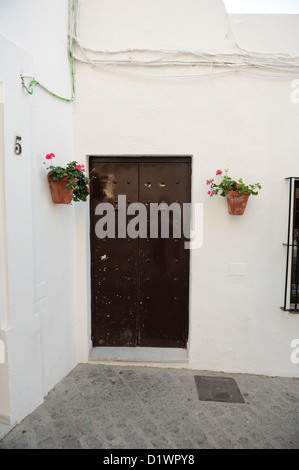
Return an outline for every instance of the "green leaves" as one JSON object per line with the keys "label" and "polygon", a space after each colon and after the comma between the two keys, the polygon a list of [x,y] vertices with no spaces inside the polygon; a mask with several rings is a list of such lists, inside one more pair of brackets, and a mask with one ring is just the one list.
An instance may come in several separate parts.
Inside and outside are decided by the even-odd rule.
{"label": "green leaves", "polygon": [[89,189],[90,179],[85,173],[85,169],[84,165],[80,165],[75,161],[73,161],[68,163],[66,167],[56,166],[51,165],[46,168],[50,170],[49,175],[51,179],[55,182],[64,177],[68,177],[69,179],[65,189],[72,189],[74,192],[73,196],[73,200],[77,202],[80,201],[86,201],[89,194]]}

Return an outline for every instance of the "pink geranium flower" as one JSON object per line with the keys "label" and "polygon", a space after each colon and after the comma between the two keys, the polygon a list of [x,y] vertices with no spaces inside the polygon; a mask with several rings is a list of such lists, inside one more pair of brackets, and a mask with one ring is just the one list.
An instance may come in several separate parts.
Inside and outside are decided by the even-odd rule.
{"label": "pink geranium flower", "polygon": [[54,153],[49,153],[51,154],[48,154],[44,157],[47,159],[51,159],[55,157]]}
{"label": "pink geranium flower", "polygon": [[222,170],[217,170],[216,173],[216,175],[221,175],[222,174]]}

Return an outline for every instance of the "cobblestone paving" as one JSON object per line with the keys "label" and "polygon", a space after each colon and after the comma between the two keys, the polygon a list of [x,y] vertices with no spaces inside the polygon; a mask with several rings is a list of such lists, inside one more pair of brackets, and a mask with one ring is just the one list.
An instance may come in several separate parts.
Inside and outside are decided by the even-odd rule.
{"label": "cobblestone paving", "polygon": [[[7,434],[0,442],[0,449],[151,449],[299,449],[299,379],[287,378],[278,378],[241,374],[224,374],[181,369],[163,369],[144,367],[111,366],[98,364],[80,364],[47,395],[43,404]],[[234,377],[245,400],[244,404],[199,401],[194,378],[195,375]]]}

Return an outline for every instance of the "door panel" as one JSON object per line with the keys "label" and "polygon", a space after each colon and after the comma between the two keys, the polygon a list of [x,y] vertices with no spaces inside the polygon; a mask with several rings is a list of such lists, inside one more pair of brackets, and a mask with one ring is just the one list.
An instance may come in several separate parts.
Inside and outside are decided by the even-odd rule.
{"label": "door panel", "polygon": [[[140,239],[140,256],[139,260],[140,272],[140,321],[139,342],[140,346],[181,347],[186,346],[186,335],[188,303],[187,289],[188,273],[188,254],[184,247],[184,237],[173,238],[173,228],[177,213],[167,210],[172,203],[179,203],[181,208],[182,202],[188,202],[188,167],[186,163],[142,163],[140,167],[140,202],[147,204],[153,203],[166,204],[166,209],[162,210],[159,219],[159,228],[158,232],[159,238]],[[161,238],[163,217],[166,223],[169,217],[169,238]],[[181,211],[181,229],[182,233],[182,209]]]}
{"label": "door panel", "polygon": [[[93,346],[186,347],[188,335],[188,316],[189,250],[184,249],[184,236],[173,236],[173,225],[182,227],[183,212],[174,214],[166,208],[175,201],[182,207],[183,202],[190,202],[190,160],[181,158],[178,162],[175,158],[160,159],[128,158],[105,161],[101,158],[92,157],[90,164],[95,176],[91,185],[91,230],[92,288],[92,336]],[[118,238],[118,214],[117,199],[118,195],[126,195],[127,208],[131,203],[138,202],[142,203],[147,207],[148,231],[146,238]],[[95,233],[95,225],[102,217],[94,214],[97,206],[101,202],[108,202],[114,205],[116,211],[115,218],[116,238],[99,239]],[[157,238],[151,238],[150,233],[150,203],[164,204],[159,219]],[[169,220],[170,237],[164,239],[161,233],[161,220]],[[126,223],[135,216],[126,216]]]}

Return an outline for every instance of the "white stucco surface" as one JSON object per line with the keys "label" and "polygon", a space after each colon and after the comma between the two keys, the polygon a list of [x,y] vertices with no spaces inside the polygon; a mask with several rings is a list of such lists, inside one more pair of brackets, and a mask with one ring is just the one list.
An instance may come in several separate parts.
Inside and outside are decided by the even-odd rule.
{"label": "white stucco surface", "polygon": [[[5,363],[0,365],[0,420],[15,423],[37,407],[51,388],[79,362],[89,362],[91,344],[89,204],[75,203],[70,206],[56,206],[52,203],[43,163],[45,154],[54,152],[57,165],[75,160],[88,166],[88,155],[192,155],[192,202],[203,203],[203,247],[191,252],[190,291],[190,326],[187,362],[182,366],[192,368],[299,377],[299,365],[291,361],[291,341],[299,337],[299,316],[282,311],[284,285],[288,206],[288,176],[299,176],[299,103],[291,100],[292,80],[299,76],[273,78],[251,75],[231,69],[229,74],[217,75],[229,69],[210,63],[206,66],[170,64],[166,66],[116,65],[112,63],[98,67],[75,60],[75,102],[70,103],[57,99],[36,86],[31,97],[21,86],[20,74],[32,76],[53,92],[65,98],[71,97],[71,80],[68,47],[69,1],[1,0],[0,5],[0,95],[1,110],[0,129],[5,139],[0,145],[1,168],[0,213],[2,224],[0,234],[0,338],[5,348]],[[100,57],[107,60],[152,60],[172,51],[182,51],[173,58],[194,60],[196,53],[210,54],[215,60],[224,54],[235,60],[242,49],[263,54],[299,56],[299,15],[285,16],[227,15],[222,0],[181,0],[89,0],[76,3],[78,38],[85,47],[104,52]],[[209,198],[205,180],[214,177],[216,170],[229,168],[232,176],[253,183],[258,181],[263,185],[260,194],[250,199],[243,217],[229,216],[224,198]],[[14,155],[15,135],[22,136],[22,156]],[[89,58],[99,57],[96,52],[88,51]],[[76,47],[77,58],[85,58],[81,51]]]}
{"label": "white stucco surface", "polygon": [[[16,1],[0,2],[0,79],[4,85],[4,155],[6,224],[5,231],[7,243],[7,271],[1,272],[8,279],[8,298],[9,312],[5,313],[9,321],[2,322],[0,334],[5,337],[7,350],[6,366],[9,374],[1,382],[3,394],[1,389],[0,411],[13,423],[20,420],[38,406],[48,392],[77,362],[75,338],[74,305],[74,206],[58,208],[52,204],[43,163],[45,154],[54,152],[61,165],[72,158],[72,104],[58,101],[36,87],[32,96],[23,91],[20,74],[33,76],[54,92],[67,97],[71,95],[68,53],[68,1],[40,2],[32,0],[28,2]],[[14,155],[15,135],[22,136],[22,155]],[[46,287],[43,291],[38,287],[41,283]]]}

